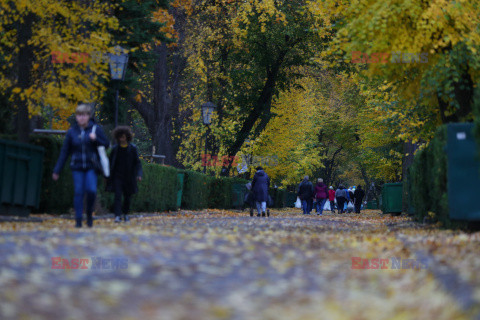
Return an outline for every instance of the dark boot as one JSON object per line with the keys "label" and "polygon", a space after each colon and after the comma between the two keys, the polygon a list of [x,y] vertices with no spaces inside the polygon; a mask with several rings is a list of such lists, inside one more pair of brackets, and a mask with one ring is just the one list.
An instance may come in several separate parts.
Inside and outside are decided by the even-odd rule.
{"label": "dark boot", "polygon": [[87,212],[87,225],[90,229],[93,225],[93,220],[92,213],[88,214]]}
{"label": "dark boot", "polygon": [[77,217],[75,227],[77,228],[81,228],[82,226],[82,221],[81,217],[79,220]]}
{"label": "dark boot", "polygon": [[270,215],[270,212],[268,208],[266,212],[267,213],[267,217],[271,216]]}
{"label": "dark boot", "polygon": [[264,212],[262,212],[262,217],[265,217],[266,215],[266,213]]}
{"label": "dark boot", "polygon": [[250,208],[250,217],[253,217],[253,208]]}

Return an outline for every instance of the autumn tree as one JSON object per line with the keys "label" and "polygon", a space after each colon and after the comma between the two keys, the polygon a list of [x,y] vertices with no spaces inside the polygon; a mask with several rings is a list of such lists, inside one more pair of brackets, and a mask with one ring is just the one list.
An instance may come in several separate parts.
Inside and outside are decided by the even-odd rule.
{"label": "autumn tree", "polygon": [[115,29],[118,25],[116,19],[108,15],[112,7],[104,2],[47,0],[14,2],[5,0],[0,2],[1,13],[0,18],[0,31],[2,38],[0,45],[0,54],[5,63],[0,66],[0,85],[3,97],[9,102],[9,106],[16,114],[16,131],[21,141],[27,141],[30,130],[29,125],[29,116],[44,113],[50,110],[50,118],[58,117],[54,124],[57,129],[68,125],[65,121],[72,112],[78,101],[95,101],[101,96],[104,89],[103,81],[108,75],[107,65],[87,59],[96,52],[107,52],[111,37],[107,30]]}
{"label": "autumn tree", "polygon": [[[143,64],[143,60],[139,59],[137,74],[139,85],[135,94],[128,95],[127,102],[137,110],[144,120],[152,139],[152,145],[156,147],[156,153],[165,155],[165,163],[170,165],[177,164],[175,157],[178,143],[174,138],[182,93],[181,89],[183,73],[187,61],[183,53],[184,47],[185,19],[190,13],[192,3],[188,0],[174,0],[168,8],[162,5],[153,12],[154,21],[162,23],[162,26],[150,43],[145,43],[142,51],[147,50],[155,55],[154,65]],[[139,25],[138,31],[144,30]]]}
{"label": "autumn tree", "polygon": [[291,90],[282,92],[273,104],[273,111],[276,115],[256,141],[255,154],[276,154],[281,158],[277,166],[267,167],[267,171],[275,181],[284,185],[295,184],[306,174],[317,178],[321,176],[327,184],[336,185],[340,182],[369,185],[373,182],[378,182],[397,179],[400,166],[398,154],[399,144],[394,132],[390,132],[388,123],[384,121],[385,117],[375,105],[379,102],[373,98],[371,88],[363,86],[358,77],[344,73],[337,74],[331,70],[310,67],[296,70],[304,75]]}
{"label": "autumn tree", "polygon": [[418,0],[404,1],[391,1],[361,0],[354,4],[344,1],[316,1],[319,16],[327,9],[336,15],[338,23],[332,23],[328,16],[324,16],[324,23],[337,32],[329,53],[336,57],[341,56],[344,60],[357,63],[366,76],[380,84],[390,96],[395,95],[395,100],[390,100],[389,108],[398,119],[397,125],[403,138],[414,142],[422,139],[428,141],[432,136],[435,127],[442,123],[472,120],[472,109],[474,84],[478,82],[480,66],[477,52],[480,44],[480,35],[477,30],[480,23],[480,7],[478,1],[422,1]]}
{"label": "autumn tree", "polygon": [[246,139],[255,139],[265,128],[272,117],[271,107],[272,99],[280,90],[288,87],[297,76],[292,67],[307,64],[321,44],[322,31],[314,28],[316,22],[305,1],[253,1],[217,1],[215,5],[208,1],[202,2],[204,10],[195,21],[195,27],[190,30],[198,35],[190,45],[189,60],[193,79],[198,79],[197,91],[190,95],[186,108],[191,108],[194,122],[187,123],[184,132],[189,132],[189,140],[184,142],[179,156],[187,163],[193,164],[200,159],[198,151],[202,149],[202,136],[205,132],[199,121],[200,113],[193,108],[211,97],[218,106],[216,122],[211,126],[216,145],[210,148],[231,157],[236,155]]}

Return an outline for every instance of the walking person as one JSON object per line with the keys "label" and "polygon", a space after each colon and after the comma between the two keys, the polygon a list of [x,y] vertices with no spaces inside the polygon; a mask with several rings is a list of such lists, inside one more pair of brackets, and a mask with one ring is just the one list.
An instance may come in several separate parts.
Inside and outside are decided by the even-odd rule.
{"label": "walking person", "polygon": [[323,208],[327,200],[328,196],[327,191],[327,187],[324,183],[322,178],[319,178],[316,185],[314,190],[316,202],[316,209],[317,215],[322,215],[323,213]]}
{"label": "walking person", "polygon": [[302,181],[299,186],[297,195],[300,199],[302,203],[303,214],[310,214],[311,210],[312,210],[313,204],[314,192],[312,183],[309,181],[309,177],[307,174]]}
{"label": "walking person", "polygon": [[346,189],[348,190],[348,196],[347,200],[353,202],[354,200],[354,190],[351,188]]}
{"label": "walking person", "polygon": [[[121,222],[121,214],[124,222],[129,221],[128,214],[130,208],[131,196],[138,192],[137,180],[141,182],[143,174],[142,167],[139,157],[137,147],[131,143],[133,136],[131,129],[127,126],[119,126],[113,130],[113,136],[117,143],[112,149],[110,156],[110,170],[111,174],[107,181],[106,190],[114,193],[114,205],[115,223]],[[122,194],[123,196],[123,206],[122,203]]]}
{"label": "walking person", "polygon": [[354,196],[354,201],[355,209],[355,213],[360,213],[361,209],[362,202],[365,195],[365,193],[363,189],[362,190],[361,185],[360,185],[355,189]]}
{"label": "walking person", "polygon": [[351,187],[349,188],[345,188],[347,192],[346,194],[347,196],[347,200],[345,205],[345,209],[347,212],[348,213],[352,213],[354,210],[354,199],[353,197],[354,193]]}
{"label": "walking person", "polygon": [[69,156],[71,155],[70,167],[72,172],[74,191],[74,205],[76,222],[75,227],[79,228],[82,227],[82,220],[84,199],[85,195],[87,199],[86,204],[87,224],[88,228],[93,226],[93,219],[92,215],[97,191],[97,171],[100,167],[100,160],[97,151],[97,146],[104,146],[108,148],[109,142],[102,128],[91,118],[93,109],[91,104],[86,104],[82,103],[77,106],[75,114],[76,123],[67,131],[59,157],[53,171],[52,178],[55,182],[59,179],[59,175]]}
{"label": "walking person", "polygon": [[335,193],[335,195],[337,202],[339,214],[345,213],[344,212],[344,206],[347,200],[347,194],[348,192],[342,184],[341,183]]}
{"label": "walking person", "polygon": [[328,197],[330,204],[330,206],[332,213],[335,213],[335,191],[333,187],[334,186],[330,186],[328,192]]}
{"label": "walking person", "polygon": [[270,183],[270,179],[266,173],[261,166],[260,166],[255,169],[257,170],[253,178],[252,182],[252,186],[253,198],[255,202],[257,210],[257,216],[259,217],[261,216],[266,217],[266,211],[269,217],[269,212],[266,207],[267,206],[268,196],[269,196],[268,191]]}

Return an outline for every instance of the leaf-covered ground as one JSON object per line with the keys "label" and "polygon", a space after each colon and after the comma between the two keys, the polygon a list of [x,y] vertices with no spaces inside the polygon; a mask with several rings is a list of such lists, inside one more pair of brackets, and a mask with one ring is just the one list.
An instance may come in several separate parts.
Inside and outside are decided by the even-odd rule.
{"label": "leaf-covered ground", "polygon": [[[412,222],[410,218],[381,215],[379,211],[367,210],[360,214],[305,216],[294,209],[274,211],[270,218],[249,217],[246,212],[207,210],[199,212],[181,211],[175,213],[134,215],[129,223],[115,224],[111,218],[97,218],[93,229],[74,229],[74,220],[42,215],[19,221],[7,219],[0,223],[0,319],[312,319],[478,319],[480,315],[480,233],[468,233],[442,230]],[[369,260],[369,265],[374,268],[373,259],[388,259],[384,269],[352,269],[353,257]],[[84,269],[52,269],[67,264],[54,262],[51,258],[67,260],[72,268],[74,259],[88,259]],[[423,262],[414,268],[394,268],[392,257]],[[92,259],[107,260],[105,265],[93,268]]]}

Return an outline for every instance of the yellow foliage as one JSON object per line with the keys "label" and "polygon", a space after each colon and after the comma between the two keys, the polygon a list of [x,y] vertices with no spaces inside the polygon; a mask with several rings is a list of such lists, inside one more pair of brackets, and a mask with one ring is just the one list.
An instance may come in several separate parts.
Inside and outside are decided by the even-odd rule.
{"label": "yellow foliage", "polygon": [[[14,21],[19,21],[23,23],[28,15],[35,16],[31,38],[27,40],[33,51],[34,57],[31,70],[31,86],[22,90],[16,86],[15,79],[12,75],[12,64],[6,64],[0,67],[0,77],[1,89],[4,94],[11,90],[10,100],[14,101],[18,98],[26,98],[30,115],[41,114],[46,107],[52,109],[54,114],[48,114],[51,118],[57,116],[61,120],[55,123],[55,128],[63,128],[68,125],[65,120],[73,111],[77,101],[94,101],[100,98],[105,89],[102,83],[104,79],[109,77],[108,65],[104,63],[84,60],[58,61],[54,59],[54,54],[59,53],[74,57],[81,55],[91,55],[98,52],[107,53],[110,49],[111,36],[107,30],[118,28],[118,21],[107,14],[113,8],[110,4],[98,2],[83,3],[51,0],[25,0],[12,2],[5,0],[0,0],[0,8],[10,7],[8,11],[4,11],[0,17],[0,30],[9,29]],[[15,59],[19,51],[16,42],[17,33],[13,32],[8,32],[2,35],[2,46],[0,46],[0,53],[7,62]],[[85,24],[95,25],[95,31],[89,32],[85,30]],[[52,19],[57,16],[62,19]]]}

